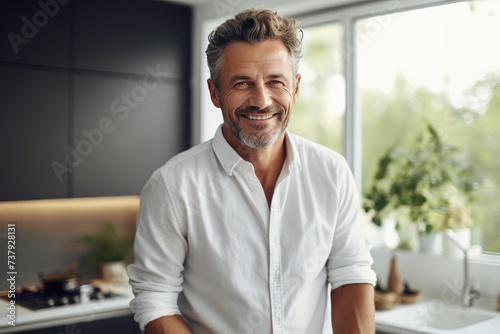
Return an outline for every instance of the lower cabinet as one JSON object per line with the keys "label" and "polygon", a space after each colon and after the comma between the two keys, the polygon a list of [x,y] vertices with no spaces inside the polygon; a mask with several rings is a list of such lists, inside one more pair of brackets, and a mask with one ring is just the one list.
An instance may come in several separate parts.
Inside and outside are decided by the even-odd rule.
{"label": "lower cabinet", "polygon": [[39,329],[24,331],[23,334],[109,334],[113,333],[128,334],[143,334],[138,325],[134,320],[132,315],[126,316],[98,320],[82,323],[77,323]]}

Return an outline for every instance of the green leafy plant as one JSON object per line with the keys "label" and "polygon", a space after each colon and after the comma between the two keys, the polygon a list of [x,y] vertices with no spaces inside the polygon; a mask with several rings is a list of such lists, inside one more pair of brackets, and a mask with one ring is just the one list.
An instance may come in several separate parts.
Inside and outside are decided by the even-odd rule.
{"label": "green leafy plant", "polygon": [[114,223],[108,222],[103,227],[100,234],[95,234],[85,233],[83,236],[83,240],[90,245],[90,252],[89,256],[91,260],[100,263],[123,261],[129,256],[133,246],[133,237],[119,234]]}
{"label": "green leafy plant", "polygon": [[375,213],[374,222],[379,226],[383,216],[391,212],[397,212],[404,215],[411,222],[418,223],[418,232],[427,234],[447,228],[458,228],[472,226],[472,220],[468,214],[468,205],[474,198],[474,193],[479,184],[473,179],[473,171],[467,160],[467,153],[458,147],[444,143],[437,131],[432,125],[427,124],[426,131],[415,140],[408,150],[404,151],[397,147],[393,147],[380,159],[372,187],[366,195],[364,206],[365,210],[373,209]]}

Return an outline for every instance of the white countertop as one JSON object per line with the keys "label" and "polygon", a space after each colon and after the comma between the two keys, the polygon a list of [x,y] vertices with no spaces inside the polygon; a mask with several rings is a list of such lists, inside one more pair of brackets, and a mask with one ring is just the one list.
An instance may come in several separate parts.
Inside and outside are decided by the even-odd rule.
{"label": "white countertop", "polygon": [[123,316],[132,314],[129,307],[129,302],[133,297],[131,293],[101,300],[44,309],[34,311],[24,307],[16,305],[16,321],[14,326],[8,324],[8,309],[9,303],[4,300],[0,300],[0,307],[2,315],[0,318],[0,333],[15,333],[23,331],[60,325],[73,324],[108,318]]}
{"label": "white countertop", "polygon": [[[446,304],[438,299],[428,299],[414,304],[398,305],[394,308],[390,310],[380,311],[376,311],[376,330],[385,333],[391,333],[398,334],[402,333],[411,334],[475,334],[479,333],[484,334],[500,334],[500,312],[495,311],[495,306],[490,303],[487,305],[482,305],[465,308],[459,305],[451,304]],[[449,327],[457,326],[453,329],[436,328],[428,323],[432,322],[447,323]],[[472,318],[482,318],[486,319],[473,324],[460,326],[460,322],[466,324],[467,320]],[[452,314],[449,320],[445,318]]]}
{"label": "white countertop", "polygon": [[[16,327],[8,324],[7,312],[8,302],[0,299],[0,308],[6,314],[0,318],[0,333],[19,333],[23,331],[68,324],[73,324],[128,315],[132,314],[129,307],[129,302],[133,297],[131,293],[108,299],[39,310],[34,311],[21,306],[16,306]],[[452,330],[437,329],[426,326],[419,325],[417,320],[420,318],[425,319],[442,316],[442,305],[432,300],[425,300],[415,304],[399,305],[390,310],[376,312],[377,331],[399,334],[403,331],[408,334],[478,334],[500,334],[500,312],[496,311],[492,307],[477,306],[464,309],[457,305],[444,305],[448,309],[459,310],[489,317],[490,319],[471,325]]]}

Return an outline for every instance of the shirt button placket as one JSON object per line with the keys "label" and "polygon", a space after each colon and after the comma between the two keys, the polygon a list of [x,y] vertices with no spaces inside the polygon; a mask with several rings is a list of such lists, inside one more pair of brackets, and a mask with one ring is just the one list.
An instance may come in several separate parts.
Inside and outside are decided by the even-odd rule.
{"label": "shirt button placket", "polygon": [[252,190],[257,191],[261,188],[261,187],[260,183],[256,181],[256,178],[254,174],[253,173],[253,167],[251,166],[247,166],[243,169],[247,174],[248,172],[249,179],[248,177],[249,182],[251,185]]}
{"label": "shirt button placket", "polygon": [[275,197],[273,199],[273,203],[271,207],[270,220],[270,234],[269,238],[270,248],[270,283],[271,305],[273,332],[273,334],[283,334],[283,319],[282,315],[283,309],[282,302],[281,269],[280,267],[281,261],[279,238],[279,205],[276,203],[280,201]]}

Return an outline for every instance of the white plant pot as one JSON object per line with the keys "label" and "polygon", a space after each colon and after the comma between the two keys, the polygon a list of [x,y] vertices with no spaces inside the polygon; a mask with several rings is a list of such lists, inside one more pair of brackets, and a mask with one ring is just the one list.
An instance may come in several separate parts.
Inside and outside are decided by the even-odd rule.
{"label": "white plant pot", "polygon": [[382,218],[381,231],[383,243],[387,249],[394,249],[399,246],[400,239],[399,235],[396,229],[397,221],[395,215],[389,215]]}
{"label": "white plant pot", "polygon": [[[456,258],[461,259],[464,255],[462,251],[447,237],[443,237],[443,255],[452,258]],[[471,228],[464,228],[459,230],[455,231],[455,235],[461,244],[467,249],[469,249],[471,245]]]}
{"label": "white plant pot", "polygon": [[421,253],[440,254],[442,253],[443,239],[443,232],[437,232],[429,234],[419,234],[419,249]]}
{"label": "white plant pot", "polygon": [[126,267],[125,263],[121,261],[111,262],[101,264],[101,271],[103,280],[108,283],[116,285],[128,285],[128,276],[126,271]]}

